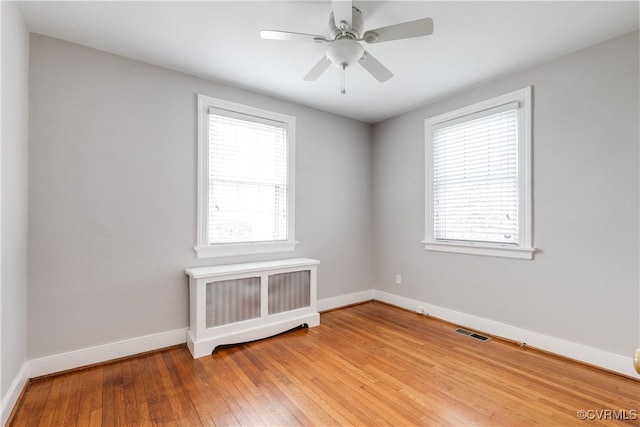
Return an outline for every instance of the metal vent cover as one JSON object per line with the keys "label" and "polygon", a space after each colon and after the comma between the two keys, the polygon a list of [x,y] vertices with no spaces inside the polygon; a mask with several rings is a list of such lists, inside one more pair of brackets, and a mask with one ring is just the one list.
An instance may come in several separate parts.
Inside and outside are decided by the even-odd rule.
{"label": "metal vent cover", "polygon": [[456,328],[458,329],[455,329],[455,332],[475,339],[480,341],[485,342],[489,341],[491,338],[481,335],[477,333],[460,328]]}

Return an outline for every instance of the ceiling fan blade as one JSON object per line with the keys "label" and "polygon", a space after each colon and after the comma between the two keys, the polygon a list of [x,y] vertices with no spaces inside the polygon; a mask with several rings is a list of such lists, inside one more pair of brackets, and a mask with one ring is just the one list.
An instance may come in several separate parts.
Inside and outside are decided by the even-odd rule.
{"label": "ceiling fan blade", "polygon": [[402,23],[367,31],[364,33],[363,38],[367,43],[377,43],[401,39],[417,37],[429,35],[433,33],[433,20],[430,18],[424,18],[418,20]]}
{"label": "ceiling fan blade", "polygon": [[352,22],[352,0],[332,0],[332,5],[333,13],[335,24],[338,29],[342,29],[340,22],[343,21],[347,24],[346,28],[351,28]]}
{"label": "ceiling fan blade", "polygon": [[388,81],[394,74],[390,71],[370,54],[369,52],[365,51],[365,55],[363,57],[359,62],[370,74],[380,82]]}
{"label": "ceiling fan blade", "polygon": [[318,35],[302,33],[284,31],[276,30],[272,30],[262,29],[260,33],[261,38],[265,39],[274,40],[312,40],[317,42],[321,42],[328,41],[326,37]]}
{"label": "ceiling fan blade", "polygon": [[314,66],[304,77],[304,80],[309,81],[316,81],[331,64],[331,61],[324,55]]}

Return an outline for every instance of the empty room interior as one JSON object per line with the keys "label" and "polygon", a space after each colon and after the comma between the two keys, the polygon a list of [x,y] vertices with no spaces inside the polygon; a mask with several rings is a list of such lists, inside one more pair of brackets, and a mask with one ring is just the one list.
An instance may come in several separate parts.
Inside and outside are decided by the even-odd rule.
{"label": "empty room interior", "polygon": [[639,3],[635,1],[322,1],[85,2],[43,1],[1,1],[0,282],[0,423],[13,426],[110,425],[640,425],[640,142]]}

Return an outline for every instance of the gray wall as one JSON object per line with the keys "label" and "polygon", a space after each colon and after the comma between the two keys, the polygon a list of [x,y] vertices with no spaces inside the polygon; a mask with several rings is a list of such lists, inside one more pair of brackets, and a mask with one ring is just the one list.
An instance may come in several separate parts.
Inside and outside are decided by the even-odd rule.
{"label": "gray wall", "polygon": [[1,2],[2,53],[1,86],[2,95],[1,172],[1,262],[0,270],[1,299],[1,343],[0,398],[4,398],[12,382],[26,360],[27,254],[28,148],[28,83],[29,35],[21,14],[16,4],[12,2]]}
{"label": "gray wall", "polygon": [[[39,35],[31,35],[30,92],[28,358],[35,358],[188,326],[187,288],[183,268],[187,266],[259,260],[289,256],[306,256],[320,259],[319,299],[371,289],[378,289],[626,356],[638,345],[638,256],[638,33],[598,45],[370,127],[366,124]],[[534,245],[542,251],[532,261],[427,252],[420,243],[424,235],[424,118],[519,88],[534,85]],[[197,261],[192,247],[195,243],[196,170],[195,93],[201,93],[297,116],[297,171],[296,236],[300,243],[296,253]],[[396,273],[404,275],[402,286],[393,285]]]}
{"label": "gray wall", "polygon": [[[373,172],[374,288],[395,294],[630,357],[638,343],[640,334],[639,325],[638,171],[639,111],[638,32],[592,47],[378,124],[374,127]],[[424,236],[424,118],[524,87],[532,84],[534,97],[533,139],[534,245],[542,251],[531,261],[429,252],[420,243]],[[403,285],[394,285],[396,273],[403,274]]]}
{"label": "gray wall", "polygon": [[[28,355],[30,359],[180,328],[188,327],[188,290],[184,267],[300,256],[320,259],[318,294],[320,299],[371,289],[370,266],[371,126],[359,122],[32,33],[30,75],[30,160]],[[217,97],[296,116],[296,151],[296,239],[301,241],[295,253],[207,260],[196,260],[194,249],[196,232],[196,93]]]}

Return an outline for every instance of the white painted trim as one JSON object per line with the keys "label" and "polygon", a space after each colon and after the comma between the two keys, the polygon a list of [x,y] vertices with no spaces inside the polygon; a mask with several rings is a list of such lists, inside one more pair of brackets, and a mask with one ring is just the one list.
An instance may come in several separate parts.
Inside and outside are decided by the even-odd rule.
{"label": "white painted trim", "polygon": [[640,379],[640,375],[634,371],[632,358],[623,356],[528,330],[519,328],[502,323],[449,309],[412,299],[377,290],[374,290],[374,299],[414,311],[420,306],[424,308],[424,313],[453,323],[462,326],[492,335],[527,344],[527,345],[601,368],[620,373],[630,377]]}
{"label": "white painted trim", "polygon": [[[425,119],[424,123],[425,135],[425,235],[424,242],[425,250],[511,258],[527,259],[531,260],[535,251],[533,247],[532,222],[532,140],[532,86],[524,88],[451,111]],[[438,240],[434,237],[433,196],[433,128],[439,124],[471,115],[514,102],[518,103],[519,143],[519,156],[518,160],[519,174],[518,192],[519,196],[519,229],[520,243],[516,246],[485,242],[450,242]]]}
{"label": "white painted trim", "polygon": [[369,290],[323,299],[317,301],[317,307],[319,312],[326,311],[350,305],[369,301],[374,299],[374,290]]}
{"label": "white painted trim", "polygon": [[[27,379],[103,362],[175,345],[186,343],[188,327],[176,330],[115,342],[31,360],[25,363],[15,379],[10,390],[17,390],[16,400]],[[318,307],[323,311],[357,303],[368,301],[374,299],[374,290],[365,291],[318,300]],[[4,397],[2,407],[6,408],[5,401],[15,403],[9,398],[10,392]]]}
{"label": "white painted trim", "polygon": [[298,241],[276,241],[272,242],[260,242],[242,243],[222,244],[199,246],[194,247],[198,259],[206,258],[221,257],[255,254],[266,253],[287,252],[294,251]]}
{"label": "white painted trim", "polygon": [[78,350],[31,360],[29,362],[28,377],[32,378],[90,365],[167,347],[187,343],[187,328],[184,328],[135,338]]}
{"label": "white painted trim", "polygon": [[197,267],[190,267],[185,269],[185,273],[190,277],[195,279],[210,278],[214,278],[222,276],[234,275],[238,275],[242,276],[248,273],[253,273],[285,269],[297,269],[303,267],[316,266],[320,264],[320,261],[308,258],[290,258],[284,259],[246,263],[240,263],[224,265],[207,266]]}
{"label": "white painted trim", "polygon": [[25,362],[19,370],[6,393],[2,398],[0,405],[0,425],[4,426],[7,422],[20,396],[20,395],[28,380],[28,374],[27,376],[29,362]]}
{"label": "white painted trim", "polygon": [[208,172],[208,157],[207,128],[208,124],[207,115],[208,111],[207,104],[207,97],[199,94],[197,96],[197,148],[197,218],[196,245],[194,248],[198,253],[198,247],[206,246],[208,243],[208,185],[204,179]]}
{"label": "white painted trim", "polygon": [[[320,320],[317,310],[317,267],[320,261],[306,258],[292,258],[259,262],[187,268],[185,272],[189,277],[190,317],[190,327],[187,339],[187,345],[195,359],[212,353],[216,346],[243,342],[266,338],[304,324],[310,327],[318,326]],[[256,317],[215,326],[207,326],[207,286],[213,282],[248,278],[259,276],[260,296],[260,314]],[[272,314],[269,313],[269,277],[274,275],[300,271],[309,271],[310,300],[307,306]]]}
{"label": "white painted trim", "polygon": [[[198,258],[207,258],[279,252],[294,251],[297,243],[295,239],[295,175],[296,141],[296,120],[295,116],[288,115],[216,98],[198,93],[197,98],[197,143],[198,149],[197,172],[197,229],[195,250]],[[209,184],[208,173],[209,165],[208,116],[210,107],[252,117],[257,121],[266,120],[273,122],[279,122],[287,131],[287,240],[274,242],[259,242],[209,245],[208,236],[208,200]]]}
{"label": "white painted trim", "polygon": [[500,257],[532,260],[535,249],[531,248],[514,247],[507,245],[487,245],[475,242],[466,242],[461,244],[452,242],[446,242],[442,241],[432,242],[423,241],[426,250],[442,252],[470,254],[476,255]]}
{"label": "white painted trim", "polygon": [[287,331],[299,326],[305,324],[310,328],[319,326],[320,322],[320,317],[318,312],[294,317],[286,316],[280,321],[263,325],[213,337],[213,338],[197,341],[192,333],[188,331],[187,340],[187,345],[194,359],[211,355],[217,346],[247,342],[271,337]]}

